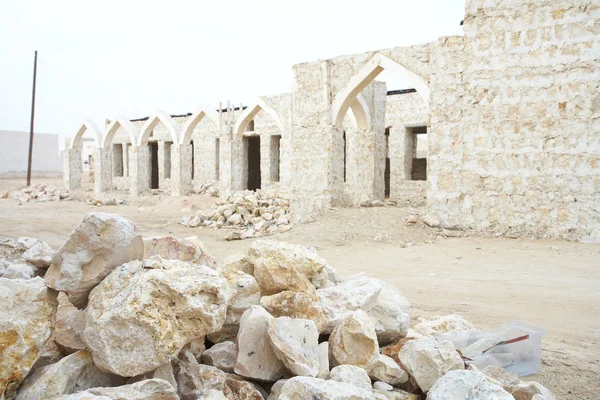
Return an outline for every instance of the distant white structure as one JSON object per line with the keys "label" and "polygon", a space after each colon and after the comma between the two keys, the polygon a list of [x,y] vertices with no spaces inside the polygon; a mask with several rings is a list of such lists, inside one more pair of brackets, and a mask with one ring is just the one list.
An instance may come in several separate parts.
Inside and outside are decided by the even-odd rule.
{"label": "distant white structure", "polygon": [[[0,178],[15,178],[26,177],[28,165],[29,132],[0,130],[0,160]],[[55,134],[44,134],[36,133],[34,139],[32,170],[32,177],[53,177],[62,175],[62,165],[59,153],[59,137]]]}

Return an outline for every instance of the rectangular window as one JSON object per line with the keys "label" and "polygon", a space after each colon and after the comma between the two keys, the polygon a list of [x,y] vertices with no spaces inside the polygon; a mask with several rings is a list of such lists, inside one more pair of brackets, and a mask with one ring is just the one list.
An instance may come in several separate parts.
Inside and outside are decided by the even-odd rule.
{"label": "rectangular window", "polygon": [[270,168],[270,178],[271,182],[280,182],[280,149],[281,135],[271,135],[270,150],[271,157]]}

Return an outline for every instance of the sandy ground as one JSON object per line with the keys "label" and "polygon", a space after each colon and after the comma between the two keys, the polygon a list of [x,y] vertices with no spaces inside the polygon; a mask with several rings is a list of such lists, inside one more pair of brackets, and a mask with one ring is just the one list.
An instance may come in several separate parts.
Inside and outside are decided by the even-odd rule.
{"label": "sandy ground", "polygon": [[[400,288],[413,305],[412,317],[440,315],[457,312],[481,328],[493,328],[511,320],[521,320],[546,328],[547,334],[543,340],[542,372],[527,378],[539,381],[554,391],[559,399],[575,399],[598,400],[600,396],[600,245],[544,240],[470,237],[458,238],[445,238],[421,223],[409,224],[404,220],[410,215],[420,215],[422,210],[414,208],[387,207],[383,208],[334,209],[327,211],[313,222],[297,226],[291,231],[273,238],[317,248],[321,255],[344,275],[362,272],[387,281]],[[215,199],[201,196],[178,198],[155,196],[141,204],[95,207],[79,201],[16,204],[15,200],[0,200],[0,235],[37,237],[56,247],[60,246],[85,213],[92,211],[115,212],[133,220],[145,235],[200,236],[211,253],[221,260],[232,254],[246,251],[252,241],[226,242],[224,238],[228,231],[185,227],[177,224],[182,215],[210,205]],[[23,183],[19,181],[0,181],[0,191],[17,189]]]}

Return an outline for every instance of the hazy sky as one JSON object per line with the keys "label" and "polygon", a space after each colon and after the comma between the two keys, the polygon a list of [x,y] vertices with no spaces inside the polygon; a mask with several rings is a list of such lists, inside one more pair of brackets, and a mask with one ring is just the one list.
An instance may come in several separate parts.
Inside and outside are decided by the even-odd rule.
{"label": "hazy sky", "polygon": [[[120,114],[130,118],[144,117],[159,109],[175,114],[192,112],[200,105],[210,105],[216,109],[219,101],[248,104],[257,96],[290,92],[293,64],[383,48],[425,43],[441,36],[462,35],[460,24],[464,14],[464,0],[290,0],[168,1],[132,0],[38,0],[0,1],[0,129],[29,131],[33,53],[36,48],[39,54],[35,131],[71,137],[85,118],[91,118],[101,127],[105,118]],[[387,76],[379,76],[387,81],[390,90],[404,85]]]}

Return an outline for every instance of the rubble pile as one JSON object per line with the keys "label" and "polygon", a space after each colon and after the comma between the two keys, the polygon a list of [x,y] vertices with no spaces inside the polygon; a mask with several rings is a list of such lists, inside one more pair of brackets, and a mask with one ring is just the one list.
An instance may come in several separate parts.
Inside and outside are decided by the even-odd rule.
{"label": "rubble pile", "polygon": [[555,400],[554,394],[537,382],[522,382],[517,375],[494,365],[479,369],[460,354],[452,342],[440,337],[470,331],[473,325],[456,315],[423,320],[410,329],[410,304],[396,287],[360,273],[344,280],[314,250],[282,242],[259,240],[252,243],[247,254],[234,255],[220,264],[209,255],[196,236],[180,240],[169,237],[143,238],[131,221],[114,214],[90,212],[74,230],[65,244],[54,253],[43,242],[21,239],[1,242],[4,263],[27,262],[39,269],[34,276],[0,276],[0,399],[108,400],[127,399],[297,400],[304,399],[455,400]]}
{"label": "rubble pile", "polygon": [[4,192],[0,193],[0,198],[7,198],[16,200],[21,203],[24,203],[30,201],[42,202],[53,201],[59,201],[69,197],[68,191],[52,185],[42,183],[27,187],[20,190],[9,192]]}
{"label": "rubble pile", "polygon": [[235,229],[228,235],[227,240],[233,240],[253,238],[289,231],[293,226],[291,219],[289,198],[280,192],[257,190],[259,191],[246,191],[236,192],[225,199],[220,200],[207,211],[201,211],[195,215],[182,217],[181,225],[191,227],[199,227],[226,228]]}
{"label": "rubble pile", "polygon": [[218,182],[216,183],[211,183],[203,184],[197,191],[196,189],[196,193],[201,194],[207,194],[214,197],[219,197],[219,195]]}

